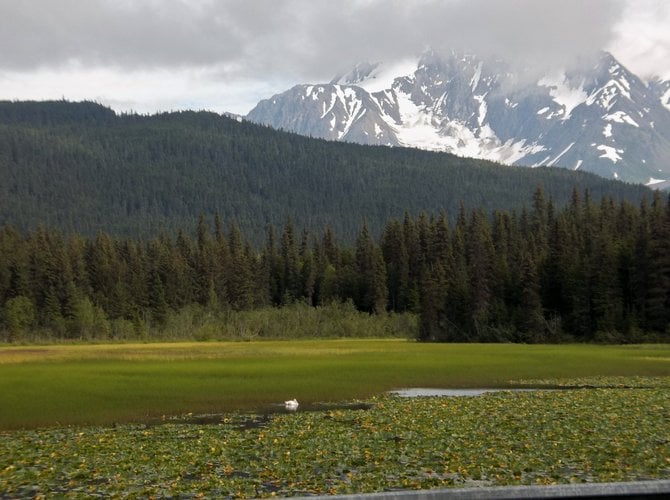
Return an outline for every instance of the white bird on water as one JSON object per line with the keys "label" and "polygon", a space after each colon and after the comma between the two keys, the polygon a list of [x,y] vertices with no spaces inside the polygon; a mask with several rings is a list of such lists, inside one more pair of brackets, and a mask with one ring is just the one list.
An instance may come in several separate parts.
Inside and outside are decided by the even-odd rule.
{"label": "white bird on water", "polygon": [[285,406],[286,409],[296,411],[299,405],[299,404],[297,400],[296,399],[292,399],[284,402]]}

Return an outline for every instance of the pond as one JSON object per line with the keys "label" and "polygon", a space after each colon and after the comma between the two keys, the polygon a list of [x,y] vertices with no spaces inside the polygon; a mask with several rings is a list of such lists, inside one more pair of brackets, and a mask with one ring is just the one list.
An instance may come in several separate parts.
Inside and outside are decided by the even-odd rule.
{"label": "pond", "polygon": [[[374,407],[374,403],[360,402],[342,402],[336,403],[317,402],[313,403],[300,403],[297,407],[288,405],[284,403],[271,403],[257,409],[253,412],[237,414],[236,425],[240,429],[247,429],[267,426],[274,415],[293,413],[316,412],[324,412],[340,410],[368,410]],[[469,388],[465,389],[425,388],[406,388],[391,390],[387,394],[404,398],[429,397],[476,397],[487,393],[502,392],[522,392],[553,391],[558,389],[550,387],[548,388]],[[230,414],[213,413],[211,414],[190,414],[177,416],[170,418],[147,422],[148,426],[160,425],[162,423],[169,423],[199,425],[206,425],[230,423]]]}
{"label": "pond", "polygon": [[237,414],[225,413],[197,414],[188,414],[152,420],[146,423],[147,427],[151,427],[163,424],[204,425],[231,424],[231,415],[234,416],[234,426],[241,430],[263,427],[269,423],[274,415],[287,413],[322,412],[341,410],[368,410],[375,406],[371,403],[359,402],[326,403],[322,402],[311,403],[301,404],[296,408],[288,407],[283,403],[275,403],[264,406],[251,413],[241,413]]}
{"label": "pond", "polygon": [[475,397],[488,393],[505,391],[506,392],[532,392],[542,390],[554,390],[556,389],[520,388],[479,388],[457,389],[427,388],[403,388],[389,391],[389,394],[401,397],[413,398],[414,397]]}
{"label": "pond", "polygon": [[[339,410],[368,410],[374,407],[374,404],[365,402],[342,402],[336,403],[317,402],[313,403],[300,403],[297,407],[288,405],[284,403],[271,403],[259,408],[252,412],[239,414],[238,428],[243,429],[262,427],[268,424],[274,415],[280,414],[312,412],[323,412]],[[541,388],[469,388],[465,389],[425,388],[404,388],[388,391],[387,394],[404,398],[429,397],[476,397],[487,393],[502,392],[523,392],[554,391],[558,389],[550,386]],[[165,423],[205,425],[229,423],[230,414],[212,413],[213,414],[181,415],[170,418],[148,422],[149,426],[158,425]]]}

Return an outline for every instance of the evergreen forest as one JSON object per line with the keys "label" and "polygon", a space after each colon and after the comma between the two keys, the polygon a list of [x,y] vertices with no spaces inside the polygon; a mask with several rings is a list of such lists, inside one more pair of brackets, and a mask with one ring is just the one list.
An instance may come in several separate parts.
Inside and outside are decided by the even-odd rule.
{"label": "evergreen forest", "polygon": [[413,149],[364,146],[306,138],[208,112],[176,112],[153,115],[116,114],[110,109],[92,102],[5,102],[0,102],[0,226],[9,224],[21,231],[35,231],[38,226],[93,238],[100,232],[121,237],[150,239],[163,232],[174,238],[180,229],[195,229],[199,214],[219,214],[224,221],[233,220],[256,248],[263,244],[267,225],[281,227],[290,216],[296,227],[317,233],[328,225],[346,243],[353,243],[364,219],[371,234],[378,238],[388,220],[444,210],[452,224],[462,202],[467,210],[518,210],[531,204],[534,189],[540,184],[558,208],[570,203],[572,188],[588,189],[595,200],[607,195],[617,203],[624,199],[636,204],[652,193],[647,187],[608,180],[587,173],[557,168],[521,168]]}
{"label": "evergreen forest", "polygon": [[[142,239],[103,232],[88,236],[42,226],[22,231],[8,224],[0,228],[0,333],[4,340],[30,339],[36,333],[51,340],[84,339],[161,339],[175,322],[207,324],[215,332],[234,312],[278,310],[355,310],[361,318],[418,318],[413,333],[419,341],[484,342],[558,342],[567,341],[636,342],[644,340],[670,341],[670,203],[657,192],[636,204],[606,196],[595,199],[590,191],[573,189],[568,203],[559,209],[541,187],[535,188],[529,207],[516,210],[469,208],[461,204],[452,223],[444,211],[388,218],[376,238],[366,223],[361,222],[351,243],[327,225],[317,231],[299,229],[290,217],[279,226],[267,225],[263,243],[256,247],[235,222],[224,221],[220,215],[200,216],[195,227]],[[268,320],[256,332],[262,339],[272,327]]]}

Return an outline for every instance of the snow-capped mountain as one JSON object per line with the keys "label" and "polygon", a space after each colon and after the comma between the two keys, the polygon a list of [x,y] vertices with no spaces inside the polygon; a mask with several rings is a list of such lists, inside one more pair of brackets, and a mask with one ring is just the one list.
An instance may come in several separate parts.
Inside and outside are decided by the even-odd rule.
{"label": "snow-capped mountain", "polygon": [[596,64],[585,69],[560,71],[537,78],[528,73],[513,71],[504,61],[454,53],[443,55],[428,51],[418,61],[406,61],[395,64],[361,64],[327,84],[298,85],[257,105],[247,116],[249,120],[315,137],[367,144],[414,147],[526,166],[548,165],[587,170],[604,176],[633,182],[652,183],[670,180],[670,81],[660,81],[647,84],[629,71],[610,54],[602,52]]}
{"label": "snow-capped mountain", "polygon": [[649,85],[650,89],[658,99],[659,98],[664,107],[670,110],[670,80],[658,80],[650,83]]}

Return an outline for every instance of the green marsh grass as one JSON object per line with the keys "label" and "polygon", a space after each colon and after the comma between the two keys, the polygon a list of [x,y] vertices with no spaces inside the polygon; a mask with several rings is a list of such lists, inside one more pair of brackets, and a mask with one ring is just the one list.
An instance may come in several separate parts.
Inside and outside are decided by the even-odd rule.
{"label": "green marsh grass", "polygon": [[410,387],[511,387],[522,381],[592,377],[670,377],[670,345],[599,346],[593,345],[441,344],[422,344],[405,340],[304,340],[294,341],[220,342],[146,344],[12,346],[0,347],[0,430],[76,424],[108,424],[120,422],[138,422],[164,415],[211,412],[218,413],[251,410],[294,397],[303,402],[329,402],[369,398],[395,388]]}

